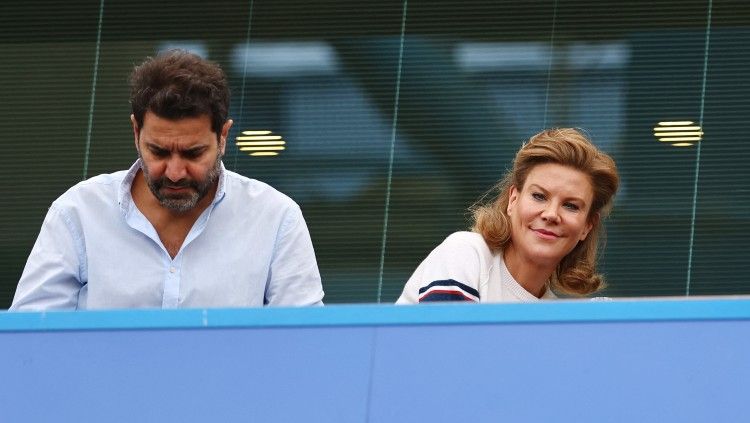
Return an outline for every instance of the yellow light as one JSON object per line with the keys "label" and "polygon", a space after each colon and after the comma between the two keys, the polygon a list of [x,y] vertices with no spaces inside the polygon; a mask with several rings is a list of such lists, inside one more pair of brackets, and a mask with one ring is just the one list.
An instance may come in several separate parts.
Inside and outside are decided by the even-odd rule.
{"label": "yellow light", "polygon": [[276,152],[255,152],[250,154],[252,156],[276,156],[280,153]]}
{"label": "yellow light", "polygon": [[240,151],[280,151],[285,149],[285,147],[283,146],[254,146],[252,147],[242,147],[241,146]]}
{"label": "yellow light", "polygon": [[663,138],[659,138],[659,141],[664,142],[675,142],[696,141],[700,141],[702,137],[667,137]]}
{"label": "yellow light", "polygon": [[247,131],[242,131],[242,134],[245,135],[267,135],[272,133],[272,131],[266,131],[268,130],[260,131],[253,131],[249,130]]}
{"label": "yellow light", "polygon": [[235,144],[238,146],[261,146],[280,145],[284,145],[287,143],[286,142],[282,140],[280,141],[240,141]]}
{"label": "yellow light", "polygon": [[697,131],[701,130],[701,126],[672,126],[668,127],[653,127],[654,131]]}
{"label": "yellow light", "polygon": [[238,141],[242,141],[261,140],[278,140],[282,139],[282,137],[278,135],[255,135],[253,136],[240,136],[236,137],[237,142]]}
{"label": "yellow light", "polygon": [[693,143],[701,141],[704,134],[701,127],[697,125],[692,121],[662,121],[658,123],[659,126],[653,128],[654,132],[653,135],[661,142],[668,142],[677,147],[687,147],[693,145]]}
{"label": "yellow light", "polygon": [[654,133],[655,136],[660,137],[668,137],[691,136],[702,136],[704,132],[700,131],[687,131],[683,132],[666,132]]}
{"label": "yellow light", "polygon": [[658,122],[659,125],[664,126],[682,126],[691,125],[695,122],[691,121],[661,121],[663,122]]}

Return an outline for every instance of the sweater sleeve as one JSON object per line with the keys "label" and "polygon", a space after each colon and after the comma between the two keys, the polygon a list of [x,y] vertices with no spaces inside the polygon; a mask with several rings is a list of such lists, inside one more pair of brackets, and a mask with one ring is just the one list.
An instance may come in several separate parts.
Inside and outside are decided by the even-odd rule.
{"label": "sweater sleeve", "polygon": [[466,232],[458,232],[449,236],[424,259],[407,282],[397,304],[410,304],[437,301],[463,301],[480,302],[479,288],[482,276],[482,255],[480,242],[484,242],[481,238],[477,239],[477,234]]}

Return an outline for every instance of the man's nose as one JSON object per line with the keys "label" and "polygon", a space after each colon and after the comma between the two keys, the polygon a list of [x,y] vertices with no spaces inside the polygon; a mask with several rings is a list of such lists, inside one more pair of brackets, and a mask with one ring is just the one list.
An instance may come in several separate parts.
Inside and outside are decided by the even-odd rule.
{"label": "man's nose", "polygon": [[168,159],[166,165],[165,174],[164,176],[173,182],[179,181],[183,179],[187,176],[187,171],[186,166],[184,162],[181,158],[172,156]]}

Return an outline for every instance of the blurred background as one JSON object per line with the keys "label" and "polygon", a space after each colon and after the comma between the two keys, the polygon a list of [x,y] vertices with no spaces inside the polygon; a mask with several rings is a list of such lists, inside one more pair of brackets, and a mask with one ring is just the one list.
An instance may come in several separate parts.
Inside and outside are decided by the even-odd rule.
{"label": "blurred background", "polygon": [[[0,203],[0,309],[8,306],[49,204],[73,184],[90,176],[128,168],[136,158],[129,120],[127,76],[134,65],[164,49],[186,48],[221,64],[231,79],[233,128],[224,161],[227,168],[268,183],[297,200],[305,215],[314,243],[328,303],[394,301],[417,264],[449,233],[469,227],[467,208],[501,177],[521,143],[544,127],[569,126],[585,128],[597,144],[616,158],[623,181],[612,216],[606,222],[608,240],[599,264],[610,286],[603,294],[614,297],[750,294],[750,236],[750,145],[744,137],[750,103],[750,4],[744,1],[565,1],[439,0],[425,1],[261,0],[177,1],[71,0],[66,2],[35,1],[0,4]],[[274,149],[253,147],[253,131],[285,141]],[[673,126],[687,127],[671,137],[664,136]]]}

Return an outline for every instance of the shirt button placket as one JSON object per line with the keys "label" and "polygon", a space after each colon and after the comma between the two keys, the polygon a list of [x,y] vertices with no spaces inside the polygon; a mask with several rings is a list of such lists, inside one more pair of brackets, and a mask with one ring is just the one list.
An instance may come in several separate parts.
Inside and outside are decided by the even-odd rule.
{"label": "shirt button placket", "polygon": [[167,263],[168,269],[164,289],[163,308],[178,308],[180,285],[180,261],[177,257],[173,260],[171,260]]}

